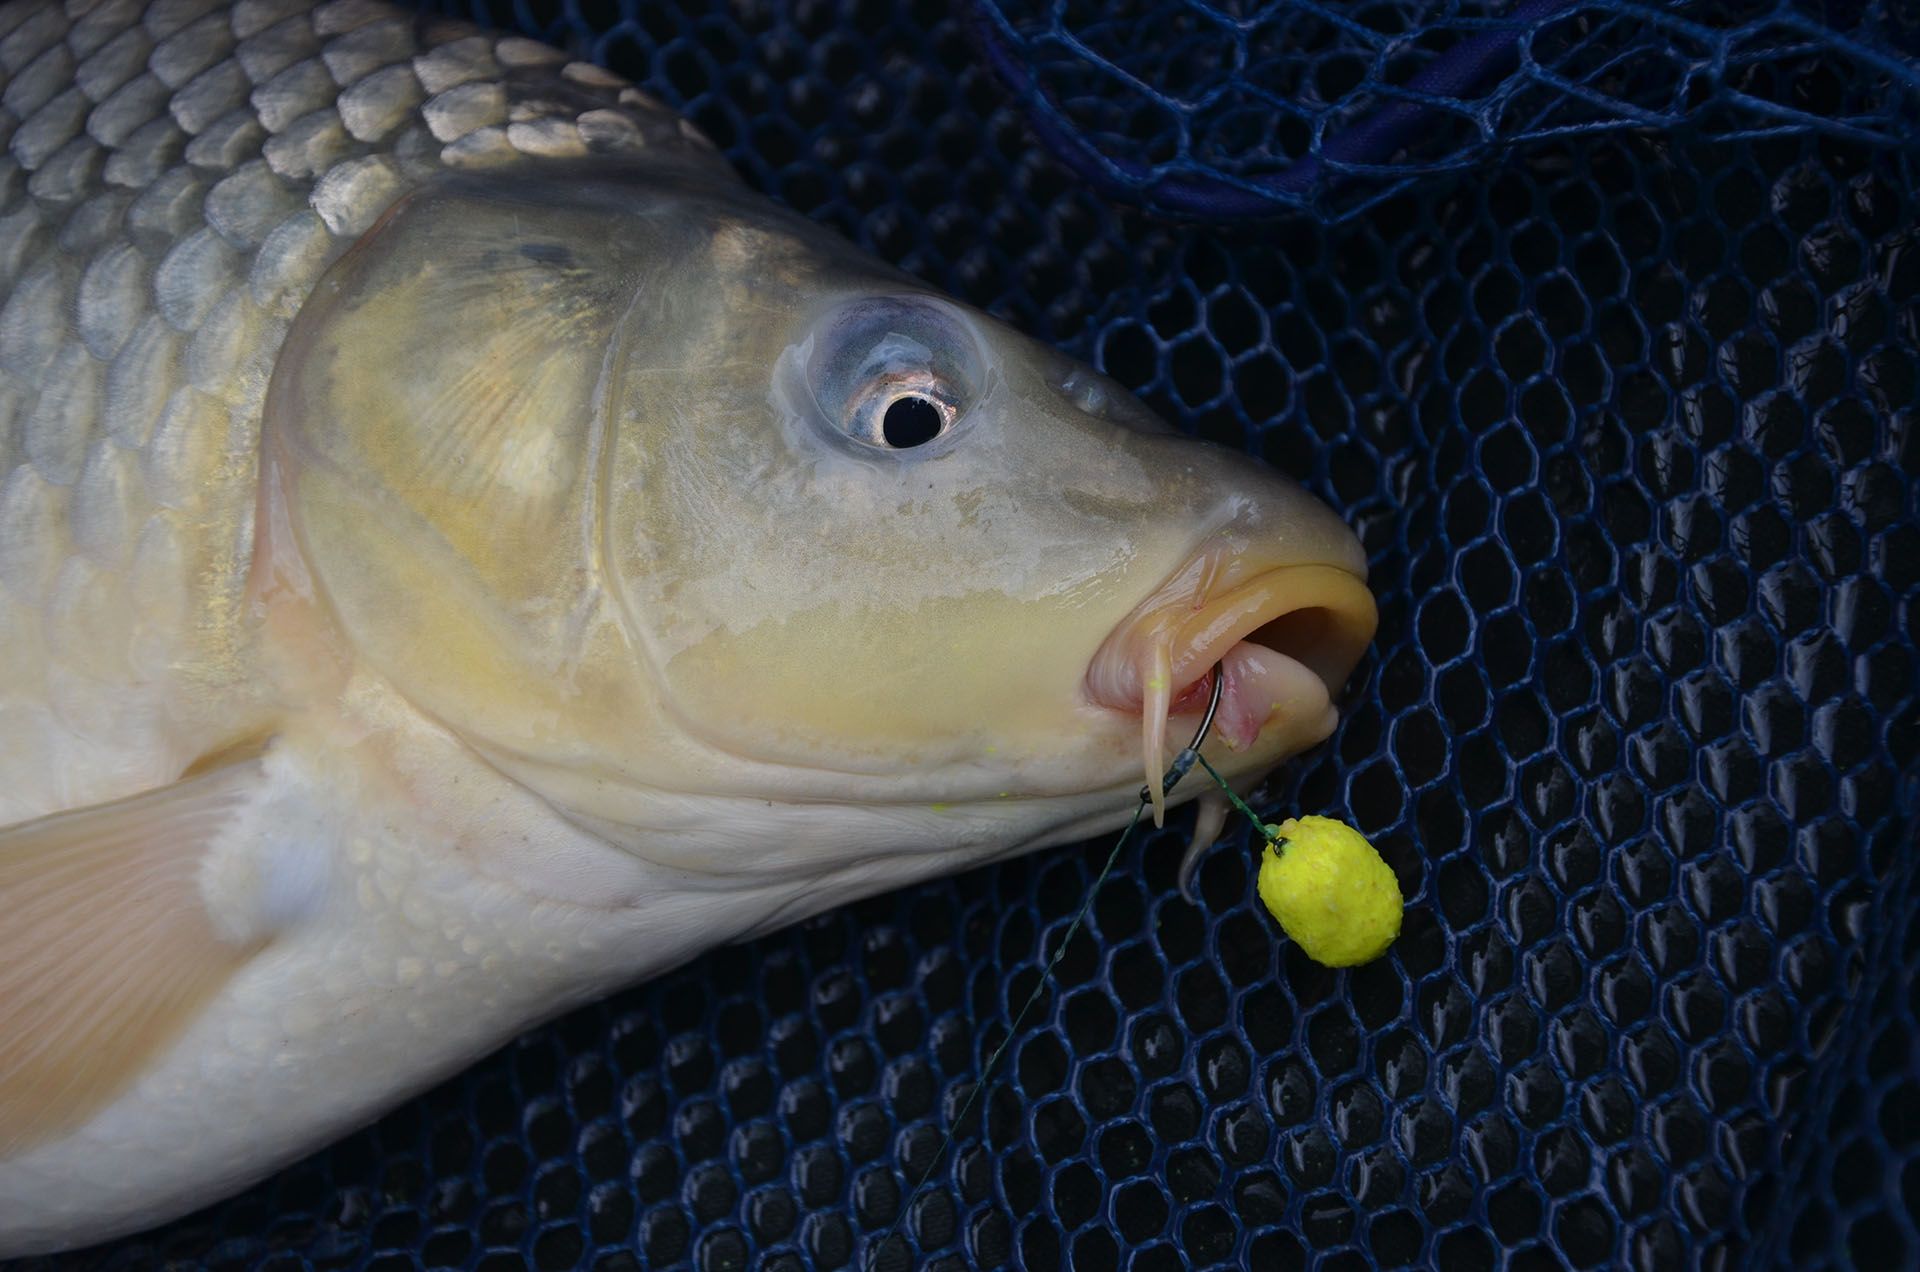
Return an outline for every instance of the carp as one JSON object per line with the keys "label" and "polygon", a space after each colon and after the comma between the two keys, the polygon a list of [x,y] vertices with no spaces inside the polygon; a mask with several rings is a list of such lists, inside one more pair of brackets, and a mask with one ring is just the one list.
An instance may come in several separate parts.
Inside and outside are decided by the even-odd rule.
{"label": "carp", "polygon": [[749,190],[689,125],[606,71],[532,42],[359,0],[19,0],[0,9],[0,1063],[0,1256],[61,1250],[152,1225],[236,1191],[467,1064],[530,1025],[692,957],[867,894],[1118,826],[1167,758],[1167,731],[1223,683],[1211,761],[1241,785],[1323,738],[1376,622],[1360,545],[1335,513],[1245,456],[1176,435],[1112,381],[892,268]]}

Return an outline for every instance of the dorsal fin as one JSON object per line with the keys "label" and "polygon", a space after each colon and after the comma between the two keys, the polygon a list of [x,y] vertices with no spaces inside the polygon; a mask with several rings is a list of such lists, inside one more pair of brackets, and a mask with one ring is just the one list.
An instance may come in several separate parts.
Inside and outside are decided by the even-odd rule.
{"label": "dorsal fin", "polygon": [[199,874],[210,843],[242,808],[260,779],[261,761],[249,758],[125,800],[59,814],[0,830],[0,1077],[0,1159],[81,1126],[129,1086],[142,1069],[180,1035],[235,972],[265,943],[222,939],[202,899]]}

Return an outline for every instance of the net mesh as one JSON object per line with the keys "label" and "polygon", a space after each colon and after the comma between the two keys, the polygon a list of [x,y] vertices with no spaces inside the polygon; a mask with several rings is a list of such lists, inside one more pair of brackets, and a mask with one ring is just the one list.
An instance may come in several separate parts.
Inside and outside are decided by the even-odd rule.
{"label": "net mesh", "polygon": [[[1826,127],[1756,138],[1693,128],[1551,137],[1379,197],[1335,223],[1303,216],[1256,228],[1196,228],[1114,208],[1035,139],[1030,103],[1008,92],[946,4],[584,1],[480,7],[478,17],[582,50],[688,111],[760,188],[942,287],[1106,368],[1184,428],[1269,459],[1344,511],[1366,542],[1383,621],[1331,742],[1285,770],[1257,806],[1351,818],[1383,849],[1410,900],[1403,936],[1383,962],[1338,974],[1305,962],[1257,906],[1244,831],[1208,856],[1192,908],[1174,890],[1183,822],[1130,846],[972,1117],[954,1118],[1084,899],[1108,845],[1060,850],[878,898],[730,950],[529,1034],[453,1081],[227,1204],[71,1262],[109,1268],[809,1268],[1338,1269],[1440,1263],[1450,1268],[1910,1265],[1920,1254],[1920,895],[1914,879],[1920,788],[1920,430],[1920,205],[1908,152]],[[881,1240],[949,1127],[957,1140],[888,1249]]]}
{"label": "net mesh", "polygon": [[1294,209],[1337,220],[1401,190],[1426,174],[1478,164],[1494,152],[1557,137],[1617,130],[1683,129],[1692,136],[1732,138],[1810,132],[1884,144],[1911,144],[1920,96],[1920,13],[1893,0],[1813,4],[1800,0],[1706,0],[1665,4],[1617,0],[1377,0],[1349,5],[1290,0],[1202,3],[1198,0],[1060,0],[1044,5],[976,0],[978,33],[988,55],[1022,100],[1035,128],[1077,171],[1107,193],[1182,216],[1239,217]]}

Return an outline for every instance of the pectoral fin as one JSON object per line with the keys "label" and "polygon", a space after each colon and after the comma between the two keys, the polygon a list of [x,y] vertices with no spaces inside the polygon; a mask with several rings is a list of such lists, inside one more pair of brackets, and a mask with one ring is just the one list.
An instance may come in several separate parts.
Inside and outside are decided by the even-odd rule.
{"label": "pectoral fin", "polygon": [[126,1088],[143,1068],[179,1036],[227,981],[264,943],[222,940],[202,900],[198,871],[211,843],[242,807],[259,780],[260,761],[248,759],[131,798],[0,829],[0,1159],[80,1126]]}

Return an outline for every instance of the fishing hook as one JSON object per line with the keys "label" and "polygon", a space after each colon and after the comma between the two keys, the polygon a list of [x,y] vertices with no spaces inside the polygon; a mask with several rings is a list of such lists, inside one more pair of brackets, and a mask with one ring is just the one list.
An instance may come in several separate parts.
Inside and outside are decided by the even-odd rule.
{"label": "fishing hook", "polygon": [[[1162,792],[1167,795],[1189,773],[1199,760],[1199,749],[1210,732],[1221,700],[1224,679],[1222,663],[1216,662],[1212,669],[1212,687],[1203,716],[1191,741],[1174,759],[1162,779]],[[1151,788],[1144,784],[1140,789],[1138,797],[1142,804],[1150,803],[1152,797]]]}

